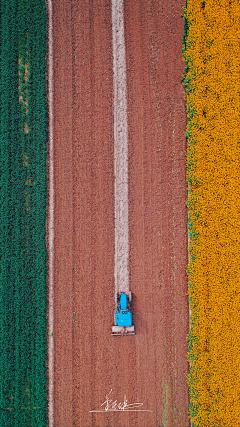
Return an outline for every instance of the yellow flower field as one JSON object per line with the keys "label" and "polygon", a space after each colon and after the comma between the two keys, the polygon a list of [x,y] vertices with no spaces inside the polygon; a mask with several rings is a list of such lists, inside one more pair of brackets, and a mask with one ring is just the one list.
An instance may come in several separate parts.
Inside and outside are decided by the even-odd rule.
{"label": "yellow flower field", "polygon": [[183,56],[187,66],[184,76],[188,117],[187,135],[188,139],[187,166],[188,172],[189,194],[188,198],[190,243],[189,282],[189,295],[192,313],[189,340],[189,349],[190,373],[188,378],[190,389],[190,414],[194,427],[240,426],[240,0],[188,0],[184,15],[188,29],[186,35]]}

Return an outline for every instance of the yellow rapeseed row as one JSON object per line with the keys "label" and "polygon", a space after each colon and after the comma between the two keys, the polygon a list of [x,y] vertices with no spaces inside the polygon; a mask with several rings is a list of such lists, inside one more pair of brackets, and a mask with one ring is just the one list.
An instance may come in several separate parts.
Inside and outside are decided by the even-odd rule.
{"label": "yellow rapeseed row", "polygon": [[189,337],[189,349],[190,373],[188,378],[190,389],[190,413],[194,427],[240,426],[240,0],[188,0],[184,13],[187,28],[183,55],[186,62],[186,70],[184,78],[188,116],[187,138],[188,142],[187,164],[189,189],[188,205],[189,209],[190,259],[188,268],[189,276],[189,294],[191,309],[191,327]]}

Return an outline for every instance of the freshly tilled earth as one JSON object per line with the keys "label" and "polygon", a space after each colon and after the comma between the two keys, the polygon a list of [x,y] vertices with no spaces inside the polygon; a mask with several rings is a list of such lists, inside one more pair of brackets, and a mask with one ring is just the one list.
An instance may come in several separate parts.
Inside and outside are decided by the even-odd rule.
{"label": "freshly tilled earth", "polygon": [[[184,22],[181,16],[185,1],[147,1],[129,0],[124,3],[125,34],[127,69],[127,85],[129,152],[129,232],[130,254],[129,262],[130,286],[133,297],[132,309],[136,335],[127,337],[112,337],[111,330],[114,316],[114,147],[112,25],[111,2],[107,0],[83,1],[64,0],[53,3],[54,99],[55,240],[54,247],[54,427],[107,427],[174,427],[189,427],[188,411],[187,362],[187,336],[189,322],[186,267],[187,263],[186,184],[185,152],[186,148],[186,118],[184,92],[181,82],[184,65],[182,58],[182,38]],[[142,403],[141,409],[149,411],[120,411],[88,412],[94,410],[103,410],[106,406],[106,395],[110,393],[109,398],[118,403]]]}

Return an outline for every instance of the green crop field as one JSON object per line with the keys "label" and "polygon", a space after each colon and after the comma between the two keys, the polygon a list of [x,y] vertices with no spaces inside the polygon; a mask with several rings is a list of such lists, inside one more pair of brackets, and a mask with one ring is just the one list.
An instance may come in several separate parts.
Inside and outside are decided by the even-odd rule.
{"label": "green crop field", "polygon": [[0,136],[1,158],[1,211],[0,234],[1,238],[0,251],[0,302],[1,338],[0,359],[1,379],[0,402],[0,426],[9,427],[25,427],[29,425],[39,427],[46,425],[46,269],[47,258],[45,239],[46,204],[46,155],[47,131],[46,70],[47,35],[46,20],[46,8],[44,0],[1,0],[1,131]]}

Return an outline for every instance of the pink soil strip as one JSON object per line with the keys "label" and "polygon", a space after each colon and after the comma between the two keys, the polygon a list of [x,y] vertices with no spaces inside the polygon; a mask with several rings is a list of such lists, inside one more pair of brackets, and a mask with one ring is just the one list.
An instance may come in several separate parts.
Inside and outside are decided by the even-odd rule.
{"label": "pink soil strip", "polygon": [[128,272],[129,256],[128,225],[128,140],[127,117],[126,84],[126,62],[125,53],[124,30],[123,0],[112,0],[112,21],[113,43],[113,74],[114,96],[114,157],[115,179],[115,292],[128,292],[129,288],[129,270]]}

